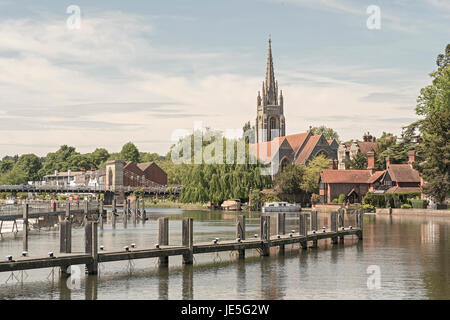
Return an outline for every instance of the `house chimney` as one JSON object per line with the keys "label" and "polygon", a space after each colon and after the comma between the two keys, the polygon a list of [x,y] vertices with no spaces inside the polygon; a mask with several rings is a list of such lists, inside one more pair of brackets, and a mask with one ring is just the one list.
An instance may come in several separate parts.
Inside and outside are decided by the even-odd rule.
{"label": "house chimney", "polygon": [[373,151],[369,151],[368,153],[367,151],[368,164],[367,169],[372,171],[372,173],[375,172],[375,153]]}
{"label": "house chimney", "polygon": [[334,170],[335,169],[334,166],[334,160],[330,160],[329,163],[329,168],[330,170]]}
{"label": "house chimney", "polygon": [[390,165],[391,163],[391,160],[389,156],[387,157],[386,158],[386,168],[387,170]]}
{"label": "house chimney", "polygon": [[415,150],[410,150],[408,153],[409,158],[408,163],[411,167],[414,164],[415,160]]}

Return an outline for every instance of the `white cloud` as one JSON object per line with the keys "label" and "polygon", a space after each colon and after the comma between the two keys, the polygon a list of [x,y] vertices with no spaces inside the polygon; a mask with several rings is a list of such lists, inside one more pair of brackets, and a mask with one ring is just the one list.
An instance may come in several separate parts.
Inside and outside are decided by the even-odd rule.
{"label": "white cloud", "polygon": [[[168,150],[172,131],[178,128],[192,129],[195,120],[201,120],[205,125],[220,129],[240,129],[247,120],[254,121],[256,110],[256,95],[263,77],[226,73],[217,68],[222,63],[221,54],[216,52],[199,52],[177,48],[166,48],[153,42],[153,35],[157,30],[140,17],[117,12],[112,12],[93,18],[83,18],[81,30],[67,30],[64,20],[7,20],[0,22],[0,121],[2,155],[33,152],[43,155],[63,144],[73,145],[83,152],[89,152],[101,145],[112,151],[119,151],[121,146],[128,141],[135,141],[141,150],[164,153]],[[369,70],[355,66],[341,66],[333,68],[321,64],[299,72],[292,70],[277,70],[278,79],[285,96],[285,111],[289,133],[306,130],[309,125],[324,124],[334,127],[346,138],[357,137],[369,127],[372,132],[399,129],[398,123],[387,124],[379,115],[388,114],[392,117],[405,117],[405,111],[396,110],[400,105],[396,100],[381,106],[379,102],[363,101],[363,98],[379,92],[391,93],[393,88],[358,83],[344,78],[351,72],[365,74],[395,73],[397,70]],[[191,74],[177,71],[173,64],[185,66],[194,70],[201,68],[202,72]],[[356,123],[350,118],[337,119],[338,115],[361,115],[362,120]],[[321,82],[328,83],[327,87],[316,85]],[[331,76],[332,71],[340,76]]]}

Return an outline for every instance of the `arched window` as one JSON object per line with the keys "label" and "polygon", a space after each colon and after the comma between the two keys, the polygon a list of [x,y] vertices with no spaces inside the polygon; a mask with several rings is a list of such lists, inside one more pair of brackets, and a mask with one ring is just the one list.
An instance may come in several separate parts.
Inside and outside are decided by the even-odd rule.
{"label": "arched window", "polygon": [[113,185],[113,173],[111,168],[109,168],[108,177],[108,185],[111,186]]}
{"label": "arched window", "polygon": [[268,136],[268,141],[271,141],[274,137],[275,139],[276,135],[272,135],[272,130],[276,130],[277,128],[276,119],[275,117],[271,117],[269,121]]}

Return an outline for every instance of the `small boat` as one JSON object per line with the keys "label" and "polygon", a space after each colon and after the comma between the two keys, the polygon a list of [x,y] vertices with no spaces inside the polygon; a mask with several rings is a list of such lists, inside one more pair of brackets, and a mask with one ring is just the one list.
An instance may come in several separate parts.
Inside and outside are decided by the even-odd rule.
{"label": "small boat", "polygon": [[286,202],[266,202],[262,208],[262,212],[264,213],[273,212],[300,212],[302,207],[298,204],[293,204]]}
{"label": "small boat", "polygon": [[232,211],[240,211],[241,209],[241,204],[240,199],[229,199],[231,200],[227,200],[222,203],[221,207],[223,210]]}

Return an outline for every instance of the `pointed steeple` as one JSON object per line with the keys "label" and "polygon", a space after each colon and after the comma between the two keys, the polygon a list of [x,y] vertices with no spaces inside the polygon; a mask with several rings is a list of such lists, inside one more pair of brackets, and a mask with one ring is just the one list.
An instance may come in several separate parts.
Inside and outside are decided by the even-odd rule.
{"label": "pointed steeple", "polygon": [[272,105],[276,105],[277,101],[277,91],[274,72],[272,53],[271,44],[271,38],[269,38],[268,56],[267,60],[265,85],[267,93],[268,104]]}

